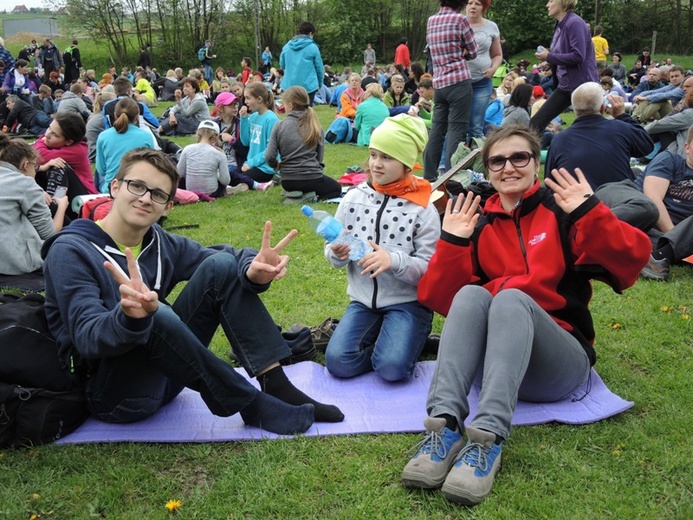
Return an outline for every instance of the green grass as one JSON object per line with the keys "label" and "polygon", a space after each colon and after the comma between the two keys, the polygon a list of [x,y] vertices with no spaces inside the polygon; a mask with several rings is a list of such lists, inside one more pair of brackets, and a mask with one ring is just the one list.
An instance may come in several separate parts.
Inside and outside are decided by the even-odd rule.
{"label": "green grass", "polygon": [[[406,451],[418,441],[418,435],[372,435],[211,444],[119,444],[68,446],[0,451],[0,518],[23,519],[33,514],[52,519],[97,518],[154,519],[169,516],[163,505],[170,499],[182,500],[179,518],[331,518],[346,519],[535,518],[586,519],[605,518],[686,519],[693,515],[693,480],[690,465],[693,455],[689,432],[693,417],[690,406],[693,338],[691,323],[693,268],[674,266],[670,283],[639,281],[622,296],[597,282],[592,306],[597,334],[598,370],[611,389],[636,404],[634,408],[612,419],[585,426],[548,425],[516,428],[503,453],[504,465],[490,498],[474,509],[453,506],[438,493],[409,492],[399,484],[399,475],[407,459]],[[328,316],[339,317],[348,303],[344,273],[330,268],[322,256],[321,243],[296,206],[282,206],[278,188],[267,192],[249,192],[209,203],[174,208],[165,226],[197,223],[200,227],[179,232],[206,244],[221,243],[259,247],[263,223],[269,218],[275,225],[274,240],[295,227],[301,232],[286,250],[292,256],[288,275],[262,296],[277,323],[286,327],[297,321],[316,325]],[[326,146],[327,173],[336,178],[350,165],[363,162],[368,154],[364,148],[341,144]],[[217,334],[211,348],[223,358],[229,348],[222,334]],[[329,123],[334,109],[317,107],[322,124]],[[444,320],[437,316],[433,328],[439,332]],[[334,212],[335,205],[319,204],[323,208]]]}

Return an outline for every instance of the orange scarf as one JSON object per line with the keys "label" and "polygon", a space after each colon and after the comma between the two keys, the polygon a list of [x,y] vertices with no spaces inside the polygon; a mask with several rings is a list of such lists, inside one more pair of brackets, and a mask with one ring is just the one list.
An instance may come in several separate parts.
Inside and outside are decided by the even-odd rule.
{"label": "orange scarf", "polygon": [[428,180],[420,179],[409,172],[402,180],[383,185],[372,183],[373,188],[378,192],[387,195],[401,197],[425,208],[429,203],[431,192],[431,185]]}

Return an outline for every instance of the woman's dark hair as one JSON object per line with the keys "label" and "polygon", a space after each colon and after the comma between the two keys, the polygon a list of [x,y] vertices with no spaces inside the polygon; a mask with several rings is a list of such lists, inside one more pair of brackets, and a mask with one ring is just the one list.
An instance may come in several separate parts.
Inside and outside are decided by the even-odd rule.
{"label": "woman's dark hair", "polygon": [[527,109],[531,98],[533,93],[533,89],[532,85],[526,83],[517,86],[513,91],[510,98],[509,102],[509,106],[516,106],[522,108]]}
{"label": "woman's dark hair", "polygon": [[186,77],[183,81],[183,86],[187,83],[191,85],[192,86],[195,93],[199,93],[200,92],[200,88],[199,83],[196,79],[188,77]]}
{"label": "woman's dark hair", "polygon": [[421,77],[425,72],[425,71],[421,63],[417,62],[412,62],[410,68],[411,74],[414,78],[417,83],[420,81]]}
{"label": "woman's dark hair", "polygon": [[614,52],[613,54],[612,52],[612,57],[617,57],[619,60],[620,63],[622,60],[622,56],[620,52]]}
{"label": "woman's dark hair", "polygon": [[315,34],[316,32],[316,28],[313,23],[312,23],[308,21],[302,21],[299,25],[297,32],[297,34],[303,34],[307,35],[312,33]]}
{"label": "woman's dark hair", "polygon": [[65,140],[70,140],[76,143],[84,140],[86,132],[86,125],[81,115],[73,112],[58,112],[53,115],[53,119],[57,122],[60,127]]}
{"label": "woman's dark hair", "polygon": [[21,59],[19,59],[15,61],[15,69],[19,67],[25,67],[29,64],[27,60]]}

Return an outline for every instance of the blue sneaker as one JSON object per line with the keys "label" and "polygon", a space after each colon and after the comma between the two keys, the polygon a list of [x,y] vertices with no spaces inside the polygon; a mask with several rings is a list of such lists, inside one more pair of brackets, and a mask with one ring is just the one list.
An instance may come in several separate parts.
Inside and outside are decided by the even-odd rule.
{"label": "blue sneaker", "polygon": [[466,505],[475,505],[479,503],[490,494],[495,476],[500,468],[502,448],[502,444],[494,444],[495,434],[472,427],[467,427],[466,429],[469,440],[459,454],[442,487],[442,493],[448,500]]}
{"label": "blue sneaker", "polygon": [[454,432],[447,428],[445,419],[429,417],[424,420],[426,432],[424,439],[411,450],[414,454],[403,470],[401,479],[404,485],[411,488],[428,489],[438,488],[445,480],[449,470],[463,446],[462,435],[458,432]]}

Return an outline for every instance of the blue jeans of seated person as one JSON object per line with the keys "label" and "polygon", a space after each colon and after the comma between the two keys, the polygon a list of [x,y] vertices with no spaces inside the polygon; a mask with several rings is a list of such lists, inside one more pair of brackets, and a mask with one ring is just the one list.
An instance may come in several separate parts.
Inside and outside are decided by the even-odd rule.
{"label": "blue jeans of seated person", "polygon": [[325,355],[327,369],[334,376],[346,378],[373,371],[387,381],[398,381],[409,377],[431,330],[433,312],[417,302],[398,304],[375,310],[352,300],[330,339]]}
{"label": "blue jeans of seated person", "polygon": [[95,417],[108,422],[124,423],[136,421],[151,416],[162,406],[170,401],[185,387],[198,391],[212,413],[219,416],[230,416],[247,406],[254,398],[258,390],[233,369],[231,365],[207,349],[219,324],[247,372],[252,375],[292,353],[257,294],[242,287],[236,257],[226,253],[218,253],[202,262],[172,306],[161,303],[154,315],[152,330],[146,345],[136,345],[124,355],[99,359],[86,384],[86,391],[89,410]]}
{"label": "blue jeans of seated person", "polygon": [[52,121],[52,118],[44,112],[37,112],[31,120],[28,129],[32,134],[38,135],[42,135],[46,130]]}
{"label": "blue jeans of seated person", "polygon": [[485,288],[468,284],[456,294],[445,322],[441,336],[436,367],[428,394],[427,407],[428,416],[453,415],[461,427],[469,414],[468,397],[471,387],[478,375],[482,376],[477,414],[471,422],[471,426],[495,433],[505,439],[509,439],[512,416],[518,399],[534,402],[554,402],[570,396],[587,381],[590,371],[589,358],[579,341],[555,322],[530,296],[516,289],[506,289],[493,296]]}
{"label": "blue jeans of seated person", "polygon": [[472,102],[469,129],[467,142],[471,141],[471,137],[484,137],[484,122],[486,113],[493,88],[492,79],[484,78],[472,83]]}

